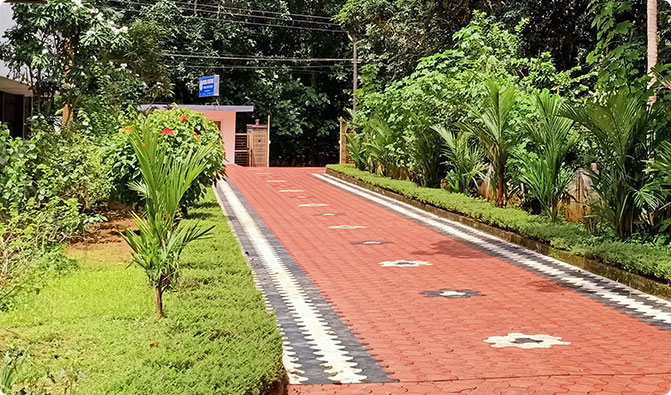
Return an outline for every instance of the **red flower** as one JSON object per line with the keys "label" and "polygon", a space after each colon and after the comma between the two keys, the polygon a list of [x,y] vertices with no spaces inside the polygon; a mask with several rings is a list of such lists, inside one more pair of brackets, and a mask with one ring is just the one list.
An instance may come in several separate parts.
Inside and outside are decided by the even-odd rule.
{"label": "red flower", "polygon": [[183,123],[188,121],[188,117],[186,115],[182,115],[180,118],[180,122],[182,122]]}
{"label": "red flower", "polygon": [[199,134],[197,132],[193,134],[195,135],[193,136],[197,139],[196,140],[200,141],[200,139],[201,139]]}
{"label": "red flower", "polygon": [[142,141],[142,146],[145,147],[146,147],[146,145],[145,141]]}
{"label": "red flower", "polygon": [[172,129],[166,127],[166,128],[163,129],[162,132],[163,135],[167,135],[174,136],[174,133]]}

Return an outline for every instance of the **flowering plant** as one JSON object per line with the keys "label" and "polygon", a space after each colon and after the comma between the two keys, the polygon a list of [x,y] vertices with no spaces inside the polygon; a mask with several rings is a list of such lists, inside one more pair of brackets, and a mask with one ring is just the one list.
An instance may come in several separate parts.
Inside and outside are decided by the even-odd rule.
{"label": "flowering plant", "polygon": [[146,123],[146,127],[158,135],[158,141],[168,154],[178,160],[184,160],[189,152],[198,149],[198,147],[216,142],[222,149],[211,152],[206,159],[206,167],[186,192],[182,200],[183,209],[197,201],[211,184],[218,174],[224,171],[223,161],[224,157],[220,131],[214,122],[207,120],[203,114],[183,108],[176,107],[170,110],[155,110],[146,115],[134,114],[124,121],[115,143],[107,156],[106,160],[110,166],[110,176],[114,183],[113,196],[123,202],[132,203],[143,200],[138,194],[126,186],[132,181],[139,181],[141,177],[138,163],[129,140],[132,131],[136,130],[140,122]]}

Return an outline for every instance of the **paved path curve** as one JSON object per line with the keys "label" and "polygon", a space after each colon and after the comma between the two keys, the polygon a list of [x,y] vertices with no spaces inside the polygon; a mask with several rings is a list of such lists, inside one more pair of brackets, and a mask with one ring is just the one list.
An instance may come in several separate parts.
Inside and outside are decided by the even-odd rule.
{"label": "paved path curve", "polygon": [[439,217],[325,175],[323,169],[248,168],[228,167],[229,181],[217,183],[217,194],[254,268],[257,284],[264,292],[269,307],[275,310],[285,341],[285,363],[291,382],[289,394],[441,394],[445,393],[512,394],[593,393],[606,394],[667,394],[671,388],[671,304]]}

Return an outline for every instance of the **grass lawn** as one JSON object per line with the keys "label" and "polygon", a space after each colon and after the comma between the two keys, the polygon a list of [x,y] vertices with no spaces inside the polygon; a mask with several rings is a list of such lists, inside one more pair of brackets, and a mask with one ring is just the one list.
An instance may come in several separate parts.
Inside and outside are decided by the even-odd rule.
{"label": "grass lawn", "polygon": [[176,290],[166,293],[164,302],[166,318],[155,318],[152,291],[142,270],[134,266],[128,267],[130,251],[117,235],[115,227],[120,229],[130,224],[128,220],[109,224],[108,235],[101,241],[71,246],[67,253],[78,261],[80,268],[61,277],[49,280],[39,294],[29,298],[18,309],[0,314],[0,349],[21,346],[28,348],[28,357],[20,368],[17,389],[25,386],[36,393],[77,394],[262,394],[271,392],[283,376],[281,337],[272,315],[267,312],[260,292],[255,289],[251,272],[211,190],[202,203],[191,210],[190,221],[199,220],[205,225],[216,225],[210,238],[194,242],[183,253],[183,272]]}
{"label": "grass lawn", "polygon": [[548,218],[538,215],[534,215],[517,208],[500,208],[486,200],[457,193],[451,193],[441,189],[421,187],[412,181],[392,179],[356,169],[353,165],[327,165],[329,169],[345,174],[372,185],[392,191],[421,202],[443,208],[449,211],[468,216],[481,222],[514,232],[535,240],[541,241],[558,249],[566,250],[579,255],[598,259],[609,264],[637,274],[655,278],[667,283],[671,282],[671,247],[621,241],[609,236],[595,236],[589,233],[582,224],[572,223],[564,221],[550,222]]}

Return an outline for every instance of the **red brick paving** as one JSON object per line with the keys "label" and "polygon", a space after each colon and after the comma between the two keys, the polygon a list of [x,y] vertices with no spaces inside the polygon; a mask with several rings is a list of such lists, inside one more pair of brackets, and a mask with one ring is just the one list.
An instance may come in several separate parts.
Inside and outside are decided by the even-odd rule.
{"label": "red brick paving", "polygon": [[[340,394],[541,393],[613,393],[666,394],[671,388],[671,333],[638,320],[571,290],[451,239],[317,179],[310,175],[324,169],[295,169],[277,168],[254,170],[231,166],[226,170],[233,182],[346,323],[399,383],[332,385],[297,385],[289,387],[289,394]],[[544,349],[494,348],[482,341],[491,336],[502,336],[510,332],[558,336],[572,344]],[[484,295],[463,299],[427,298],[421,291],[442,289],[474,289]],[[398,259],[429,261],[433,266],[396,268],[379,266],[378,262]],[[352,241],[387,240],[394,244],[376,245],[351,245]],[[365,225],[365,229],[327,229],[334,225]],[[305,203],[327,203],[329,207],[297,207]],[[301,193],[278,193],[282,189],[303,189]],[[345,214],[325,217],[315,215],[328,212]],[[287,183],[269,183],[265,181],[282,179]]]}

